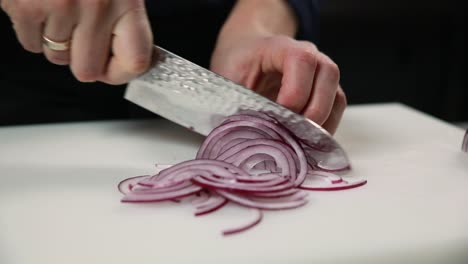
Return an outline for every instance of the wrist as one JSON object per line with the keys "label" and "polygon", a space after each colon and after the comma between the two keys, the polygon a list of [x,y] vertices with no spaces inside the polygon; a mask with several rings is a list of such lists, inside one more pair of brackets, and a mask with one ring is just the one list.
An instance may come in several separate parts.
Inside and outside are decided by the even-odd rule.
{"label": "wrist", "polygon": [[294,37],[297,31],[298,25],[296,17],[293,11],[286,1],[282,0],[238,0],[230,15],[223,26],[219,34],[218,42],[233,43],[231,42],[240,41],[254,37],[265,37],[277,35],[284,35]]}

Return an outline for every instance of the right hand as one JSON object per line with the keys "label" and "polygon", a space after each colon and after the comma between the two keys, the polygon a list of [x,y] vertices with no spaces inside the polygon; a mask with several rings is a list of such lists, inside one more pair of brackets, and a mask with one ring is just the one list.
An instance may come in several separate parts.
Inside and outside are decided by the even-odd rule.
{"label": "right hand", "polygon": [[[144,0],[0,0],[1,7],[9,16],[12,22],[19,41],[26,50],[36,53],[43,52],[50,62],[61,65],[69,65],[73,73],[78,80],[84,82],[100,81],[110,84],[124,84],[145,71],[150,67],[153,50],[153,38],[145,7]],[[70,49],[63,51],[52,50],[42,44],[42,35],[56,42],[64,42],[70,40]]]}

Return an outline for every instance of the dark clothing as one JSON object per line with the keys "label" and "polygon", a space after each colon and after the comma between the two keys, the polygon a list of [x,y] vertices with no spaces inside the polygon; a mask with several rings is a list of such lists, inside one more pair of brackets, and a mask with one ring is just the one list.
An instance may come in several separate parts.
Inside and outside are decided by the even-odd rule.
{"label": "dark clothing", "polygon": [[[33,54],[23,50],[17,40],[8,17],[0,11],[0,30],[2,37],[2,56],[0,60],[0,125],[52,122],[150,117],[154,115],[127,101],[123,97],[125,86],[112,86],[101,83],[81,83],[75,80],[68,67],[54,65],[46,60],[42,54]],[[166,1],[147,1],[147,8],[155,39],[155,43],[202,66],[207,67],[213,50],[218,33],[234,4],[235,0],[226,0],[222,1],[208,0],[178,1],[164,0]],[[317,33],[317,6],[314,0],[290,0],[291,7],[297,14],[300,26],[297,38],[313,41]]]}

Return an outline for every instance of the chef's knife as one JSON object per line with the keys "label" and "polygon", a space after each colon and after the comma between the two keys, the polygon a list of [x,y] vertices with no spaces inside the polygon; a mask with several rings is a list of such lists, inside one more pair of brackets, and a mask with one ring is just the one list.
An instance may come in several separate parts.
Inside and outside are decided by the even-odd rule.
{"label": "chef's knife", "polygon": [[320,155],[334,160],[347,163],[348,161],[344,150],[325,129],[301,115],[297,114],[274,102],[246,88],[211,71],[197,65],[160,47],[156,46],[157,52],[157,58],[153,67],[146,73],[130,82],[126,91],[125,98],[130,101],[182,126],[201,134],[206,135],[223,121],[225,117],[247,110],[260,111],[275,117],[280,122],[288,128],[297,136],[306,142],[314,150],[333,155]]}

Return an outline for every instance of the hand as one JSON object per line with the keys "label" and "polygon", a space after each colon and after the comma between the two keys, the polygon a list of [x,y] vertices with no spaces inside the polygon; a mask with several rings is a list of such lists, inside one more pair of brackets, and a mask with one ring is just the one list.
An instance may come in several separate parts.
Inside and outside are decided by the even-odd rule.
{"label": "hand", "polygon": [[286,36],[249,36],[245,38],[229,38],[223,39],[223,35],[220,35],[217,46],[211,60],[211,69],[216,72],[261,94],[296,112],[301,114],[321,125],[333,135],[336,130],[347,104],[345,95],[339,84],[340,74],[337,65],[327,56],[319,51],[314,44],[304,41],[298,41]]}
{"label": "hand", "polygon": [[[145,71],[150,66],[153,49],[151,29],[147,17],[143,0],[8,0],[2,0],[0,3],[3,10],[8,14],[11,19],[19,41],[26,50],[36,53],[43,52],[50,62],[61,65],[69,65],[73,73],[78,80],[84,82],[100,81],[111,84],[123,84]],[[63,51],[56,51],[42,45],[42,36],[57,42],[65,42],[70,41],[70,49]]]}
{"label": "hand", "polygon": [[298,27],[295,14],[285,0],[238,0],[228,19],[221,29],[211,61],[211,69],[216,72],[276,101],[286,107],[309,118],[322,126],[333,134],[336,130],[347,104],[345,95],[339,84],[340,74],[337,65],[328,57],[319,51],[315,45],[309,42],[296,40],[292,38],[296,33]]}

